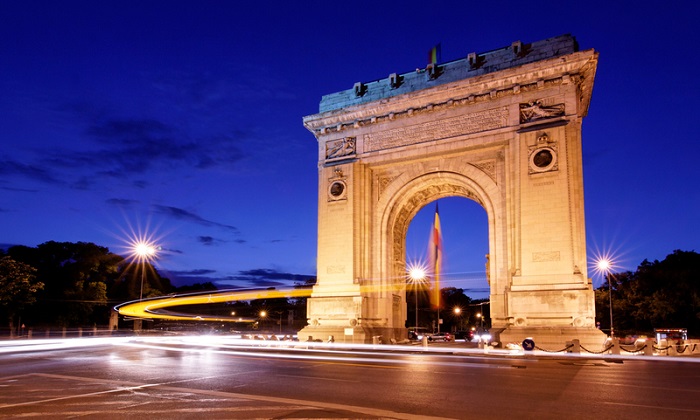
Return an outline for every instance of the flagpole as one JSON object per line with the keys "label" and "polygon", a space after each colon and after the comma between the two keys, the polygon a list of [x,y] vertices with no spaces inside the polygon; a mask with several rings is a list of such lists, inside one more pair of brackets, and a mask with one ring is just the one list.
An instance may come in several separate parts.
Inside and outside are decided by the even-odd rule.
{"label": "flagpole", "polygon": [[433,304],[436,306],[437,316],[437,333],[440,333],[440,311],[441,301],[440,278],[442,251],[442,238],[439,214],[438,202],[436,199],[436,205],[433,225],[430,242],[430,255],[432,262],[434,279],[433,277],[433,295],[431,299]]}

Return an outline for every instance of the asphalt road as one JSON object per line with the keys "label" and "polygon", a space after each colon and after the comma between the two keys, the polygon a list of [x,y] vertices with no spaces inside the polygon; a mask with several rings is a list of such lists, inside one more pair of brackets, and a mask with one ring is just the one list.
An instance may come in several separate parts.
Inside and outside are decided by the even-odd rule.
{"label": "asphalt road", "polygon": [[481,352],[465,353],[459,344],[430,347],[447,353],[423,352],[421,347],[388,352],[389,346],[359,348],[345,351],[340,346],[307,348],[245,347],[232,340],[210,341],[204,336],[191,341],[183,338],[124,338],[113,340],[91,339],[60,341],[40,347],[41,340],[27,340],[23,348],[0,342],[0,418],[32,417],[41,418],[205,418],[209,419],[292,418],[531,418],[545,419],[578,418],[641,418],[681,416],[700,419],[700,359],[640,358],[609,359],[601,358],[486,355]]}

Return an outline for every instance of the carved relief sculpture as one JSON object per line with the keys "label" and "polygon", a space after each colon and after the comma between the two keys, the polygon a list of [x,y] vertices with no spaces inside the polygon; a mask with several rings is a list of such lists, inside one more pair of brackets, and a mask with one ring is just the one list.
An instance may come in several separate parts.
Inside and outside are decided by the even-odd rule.
{"label": "carved relief sculpture", "polygon": [[333,140],[326,143],[326,158],[327,160],[340,158],[356,154],[356,141],[355,137],[346,137],[342,139]]}
{"label": "carved relief sculpture", "polygon": [[548,106],[544,105],[541,100],[537,100],[526,103],[520,103],[520,123],[525,123],[535,121],[540,119],[544,119],[556,117],[564,115],[565,109],[563,104],[557,104]]}

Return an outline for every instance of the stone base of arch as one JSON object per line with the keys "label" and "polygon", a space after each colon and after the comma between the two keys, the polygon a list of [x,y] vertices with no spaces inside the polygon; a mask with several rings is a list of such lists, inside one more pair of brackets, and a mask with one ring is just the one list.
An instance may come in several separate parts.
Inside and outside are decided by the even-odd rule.
{"label": "stone base of arch", "polygon": [[603,349],[607,338],[606,334],[594,327],[527,327],[509,326],[500,330],[492,329],[491,332],[493,340],[499,342],[503,348],[509,343],[520,344],[526,339],[531,339],[539,349],[547,351],[560,351],[566,347],[566,342],[578,339],[583,347],[590,352],[598,352]]}
{"label": "stone base of arch", "polygon": [[333,342],[342,343],[387,344],[391,344],[393,339],[396,343],[406,338],[406,328],[364,327],[359,326],[353,327],[331,326],[307,326],[298,332],[297,336],[300,342],[310,342],[317,341],[328,342],[332,336]]}

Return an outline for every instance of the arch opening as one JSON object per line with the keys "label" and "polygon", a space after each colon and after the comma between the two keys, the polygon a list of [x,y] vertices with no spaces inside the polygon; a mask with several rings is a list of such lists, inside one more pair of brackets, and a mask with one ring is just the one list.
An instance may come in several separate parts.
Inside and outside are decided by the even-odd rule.
{"label": "arch opening", "polygon": [[[428,203],[420,209],[410,221],[405,237],[407,283],[404,299],[406,306],[406,322],[409,338],[415,338],[424,332],[450,332],[454,337],[468,339],[481,329],[487,328],[490,322],[488,315],[488,303],[490,291],[488,279],[488,223],[486,211],[478,202],[458,196],[448,196]],[[439,276],[441,293],[441,303],[439,312],[431,306],[429,289],[434,288],[434,272],[429,255],[430,239],[434,229],[435,213],[438,208],[442,240],[442,258]],[[417,267],[419,271],[411,273]]]}

